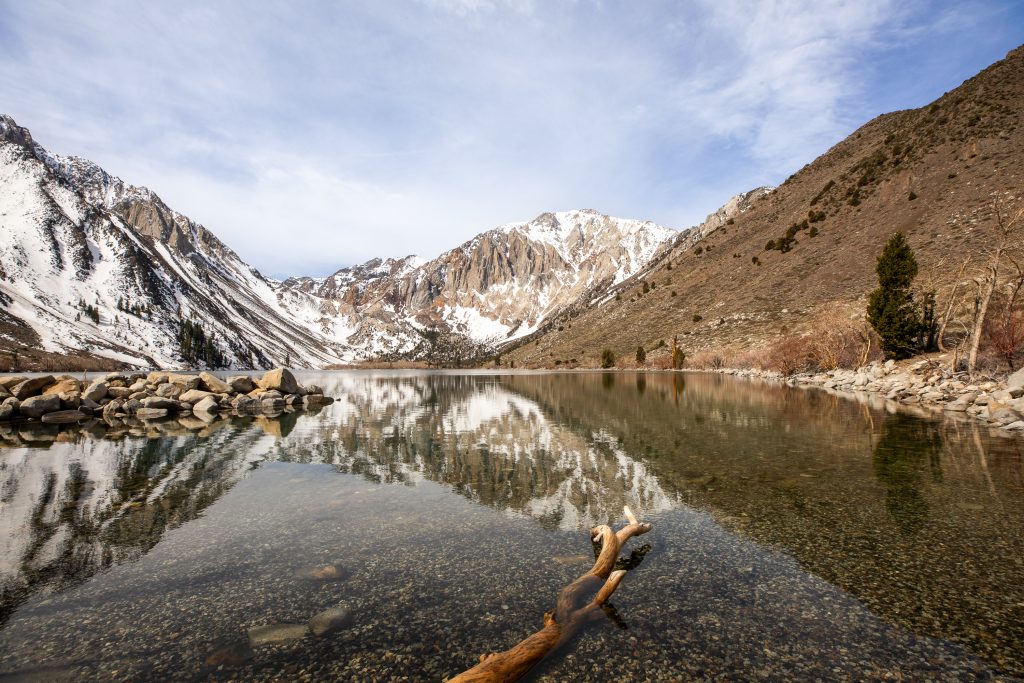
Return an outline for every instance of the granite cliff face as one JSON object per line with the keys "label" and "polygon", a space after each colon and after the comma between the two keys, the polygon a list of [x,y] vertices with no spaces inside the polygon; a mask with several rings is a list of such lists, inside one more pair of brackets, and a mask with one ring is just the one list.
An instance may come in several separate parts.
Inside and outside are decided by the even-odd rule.
{"label": "granite cliff face", "polygon": [[370,320],[388,331],[392,340],[416,341],[416,330],[440,328],[499,345],[533,332],[545,319],[630,277],[670,245],[677,232],[648,222],[613,218],[589,209],[541,215],[532,221],[505,225],[484,233],[430,261],[420,263],[414,258],[374,260],[360,266],[343,269],[325,279],[295,278],[285,281],[285,286],[320,297],[334,307],[338,316],[349,316],[364,325]]}

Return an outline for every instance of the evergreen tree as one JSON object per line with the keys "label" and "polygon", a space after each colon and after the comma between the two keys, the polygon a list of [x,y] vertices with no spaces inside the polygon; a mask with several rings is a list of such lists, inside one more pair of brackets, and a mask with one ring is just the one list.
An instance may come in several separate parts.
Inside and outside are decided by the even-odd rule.
{"label": "evergreen tree", "polygon": [[880,286],[870,294],[867,310],[867,319],[881,339],[881,347],[887,358],[898,359],[909,357],[915,352],[923,325],[910,288],[918,270],[916,259],[903,233],[895,233],[887,243],[877,261],[876,270]]}
{"label": "evergreen tree", "polygon": [[636,363],[646,363],[646,353],[642,345],[638,345],[636,353]]}
{"label": "evergreen tree", "polygon": [[602,351],[601,362],[601,368],[610,368],[614,366],[616,361],[615,354],[611,349],[605,349]]}

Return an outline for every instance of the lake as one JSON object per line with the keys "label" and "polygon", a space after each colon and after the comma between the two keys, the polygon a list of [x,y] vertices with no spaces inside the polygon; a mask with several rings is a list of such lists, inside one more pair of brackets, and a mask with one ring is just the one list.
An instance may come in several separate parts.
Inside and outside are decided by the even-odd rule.
{"label": "lake", "polygon": [[[603,616],[535,671],[533,680],[1007,680],[1024,675],[1024,441],[955,418],[910,413],[881,403],[712,374],[547,373],[515,374],[388,372],[296,373],[339,400],[321,410],[267,417],[57,426],[0,424],[0,680],[441,680],[475,664],[482,653],[505,650],[539,628],[557,593],[594,562],[589,527],[621,522],[624,504],[655,528],[628,543],[633,566]],[[250,643],[249,628],[303,623],[331,608],[347,616],[321,637],[279,627],[281,641]]]}

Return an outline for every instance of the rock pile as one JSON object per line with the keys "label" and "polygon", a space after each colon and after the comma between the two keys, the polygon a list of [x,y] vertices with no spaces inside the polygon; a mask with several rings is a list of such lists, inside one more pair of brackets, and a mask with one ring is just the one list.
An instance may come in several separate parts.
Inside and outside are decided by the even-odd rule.
{"label": "rock pile", "polygon": [[334,399],[324,395],[322,389],[314,385],[301,386],[289,370],[279,367],[267,372],[260,378],[237,376],[221,379],[206,371],[195,375],[161,371],[129,374],[112,373],[90,382],[84,382],[69,376],[54,377],[50,375],[38,377],[0,376],[0,420],[35,419],[54,424],[73,423],[92,417],[114,418],[133,417],[143,420],[157,419],[172,415],[191,414],[201,419],[212,420],[218,413],[233,412],[240,414],[278,413],[286,409],[302,409],[330,404]]}
{"label": "rock pile", "polygon": [[840,369],[827,372],[798,374],[787,378],[775,373],[728,370],[728,374],[763,377],[767,379],[780,379],[797,386],[816,386],[833,391],[874,394],[899,403],[963,414],[985,421],[992,427],[1013,431],[1024,431],[1024,370],[1012,374],[1003,383],[988,379],[972,381],[967,373],[950,371],[947,366],[928,359],[900,365],[891,360],[884,363],[876,362],[854,370]]}

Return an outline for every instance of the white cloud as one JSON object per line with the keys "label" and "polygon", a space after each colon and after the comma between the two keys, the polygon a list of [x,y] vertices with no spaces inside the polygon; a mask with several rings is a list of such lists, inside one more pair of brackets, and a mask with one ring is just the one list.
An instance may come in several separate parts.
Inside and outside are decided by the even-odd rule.
{"label": "white cloud", "polygon": [[[5,4],[0,38],[0,103],[55,152],[85,155],[132,183],[149,185],[172,206],[204,223],[244,257],[268,273],[322,272],[379,255],[436,254],[494,225],[553,210],[586,207],[681,227],[697,222],[733,194],[787,176],[873,114],[869,95],[878,82],[874,61],[895,45],[924,41],[958,5],[824,0],[820,3],[652,0],[641,7],[608,3],[481,0],[424,0],[408,3],[327,2],[295,6],[183,2],[143,5],[122,0],[71,5],[44,1]],[[971,26],[978,35],[1007,20],[994,15]]]}

